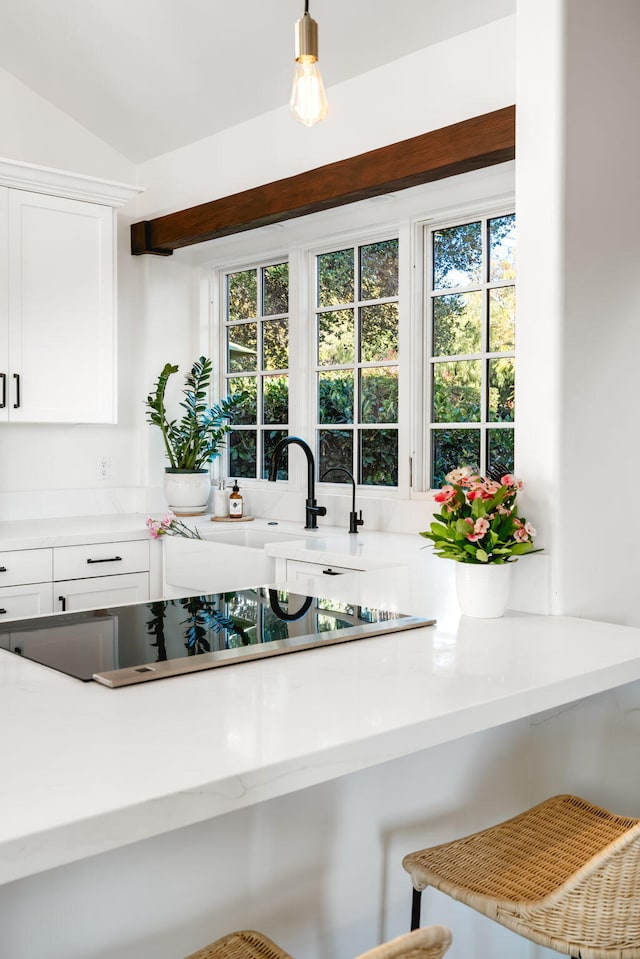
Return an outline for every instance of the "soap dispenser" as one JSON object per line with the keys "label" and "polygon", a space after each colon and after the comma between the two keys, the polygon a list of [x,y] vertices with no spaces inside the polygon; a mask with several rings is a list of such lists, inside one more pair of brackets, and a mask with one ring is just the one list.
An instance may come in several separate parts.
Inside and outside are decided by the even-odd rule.
{"label": "soap dispenser", "polygon": [[233,518],[241,518],[243,515],[243,498],[240,492],[237,480],[236,478],[232,490],[229,496],[229,516]]}

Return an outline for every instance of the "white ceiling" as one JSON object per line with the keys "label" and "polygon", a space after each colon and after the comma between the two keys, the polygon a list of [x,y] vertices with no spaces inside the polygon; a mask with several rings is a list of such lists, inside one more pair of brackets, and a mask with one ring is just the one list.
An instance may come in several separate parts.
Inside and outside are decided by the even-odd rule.
{"label": "white ceiling", "polygon": [[[200,139],[286,103],[293,70],[294,23],[304,10],[303,0],[0,0],[0,66],[132,161],[141,162]],[[309,11],[319,24],[320,66],[327,87],[454,35],[515,12],[515,0],[310,0]]]}

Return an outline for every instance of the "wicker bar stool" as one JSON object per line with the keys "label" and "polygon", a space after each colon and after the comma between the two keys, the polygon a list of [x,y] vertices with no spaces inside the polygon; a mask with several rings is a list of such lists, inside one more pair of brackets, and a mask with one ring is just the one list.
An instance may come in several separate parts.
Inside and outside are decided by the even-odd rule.
{"label": "wicker bar stool", "polygon": [[[419,929],[371,949],[357,959],[441,959],[451,943],[451,935],[448,929],[441,926],[432,926]],[[253,931],[240,931],[228,935],[214,942],[185,959],[291,959],[288,953],[263,934]]]}
{"label": "wicker bar stool", "polygon": [[578,959],[640,959],[640,820],[618,816],[573,795],[556,796],[502,823],[466,837],[407,855],[402,862],[413,882],[412,929],[419,925],[421,892],[430,885],[486,915],[529,940]]}

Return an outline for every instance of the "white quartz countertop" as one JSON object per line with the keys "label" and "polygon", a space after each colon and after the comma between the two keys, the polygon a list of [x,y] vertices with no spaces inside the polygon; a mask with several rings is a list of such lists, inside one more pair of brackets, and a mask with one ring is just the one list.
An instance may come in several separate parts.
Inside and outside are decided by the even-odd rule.
{"label": "white quartz countertop", "polygon": [[0,522],[0,551],[29,549],[103,542],[113,542],[123,539],[149,539],[149,532],[145,524],[146,517],[141,514],[103,514],[87,516],[7,521]]}
{"label": "white quartz countertop", "polygon": [[438,617],[438,625],[114,690],[79,682],[0,649],[0,882],[9,881],[202,820],[545,710],[640,678],[640,629],[566,618],[511,613],[498,620],[472,620],[459,616],[452,596],[453,566],[424,551],[412,566],[366,571],[358,581],[349,575],[330,581],[332,597]]}

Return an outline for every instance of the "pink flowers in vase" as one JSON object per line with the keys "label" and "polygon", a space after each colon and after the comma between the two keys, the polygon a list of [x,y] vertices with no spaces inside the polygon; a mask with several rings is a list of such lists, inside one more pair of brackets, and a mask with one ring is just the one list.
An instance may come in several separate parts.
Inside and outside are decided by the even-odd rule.
{"label": "pink flowers in vase", "polygon": [[435,502],[441,505],[441,511],[435,514],[429,530],[419,534],[433,541],[435,555],[464,563],[489,564],[504,564],[534,550],[533,541],[536,531],[526,519],[517,515],[516,501],[518,492],[523,488],[523,483],[510,474],[503,475],[499,481],[479,476],[466,466],[452,471],[445,477],[446,483],[435,496]]}

